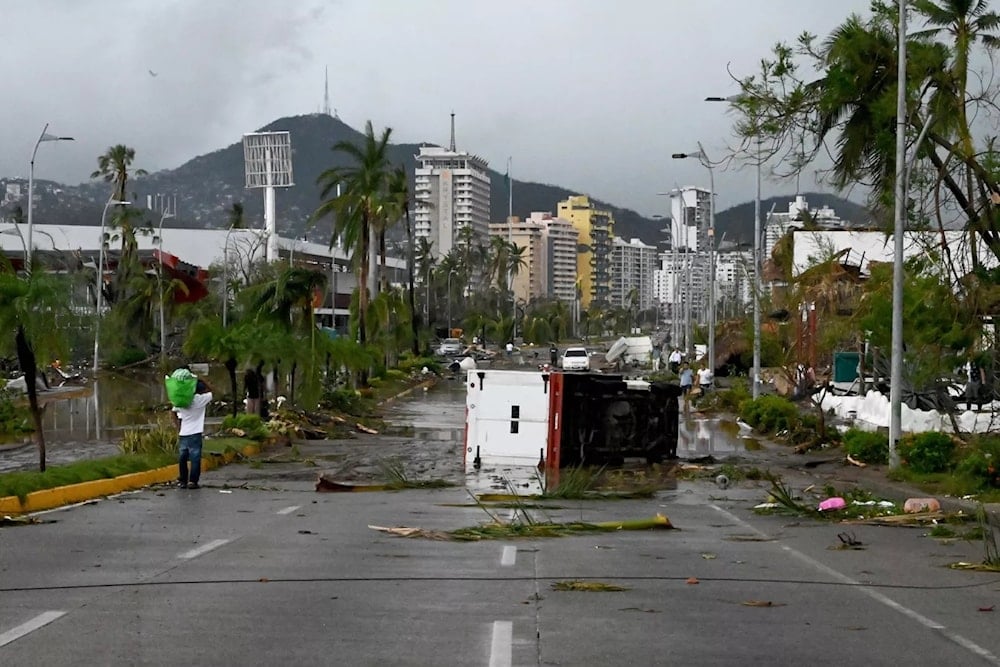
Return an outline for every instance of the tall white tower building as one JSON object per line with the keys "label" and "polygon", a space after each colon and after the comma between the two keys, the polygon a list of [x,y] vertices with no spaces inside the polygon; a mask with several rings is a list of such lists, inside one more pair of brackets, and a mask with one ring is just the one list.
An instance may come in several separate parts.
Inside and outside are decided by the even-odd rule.
{"label": "tall white tower building", "polygon": [[446,149],[436,146],[421,146],[415,171],[415,190],[416,208],[414,216],[416,238],[426,238],[431,242],[434,258],[441,258],[460,242],[462,229],[468,227],[472,229],[472,238],[487,242],[490,218],[490,180],[487,161],[480,157],[466,152],[457,152],[455,144],[454,114],[452,114],[450,147]]}

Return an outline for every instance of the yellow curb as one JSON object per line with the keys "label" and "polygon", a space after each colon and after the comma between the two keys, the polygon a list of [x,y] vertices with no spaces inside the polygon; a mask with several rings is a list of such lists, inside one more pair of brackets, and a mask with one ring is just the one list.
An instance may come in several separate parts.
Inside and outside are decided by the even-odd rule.
{"label": "yellow curb", "polygon": [[[17,496],[0,497],[0,515],[30,513],[54,508],[153,485],[171,482],[177,479],[178,472],[177,463],[159,468],[125,475],[114,478],[96,480],[36,491],[28,493],[23,504]],[[202,472],[212,470],[228,462],[221,453],[209,453],[202,457]],[[261,448],[257,445],[248,445],[241,450],[245,456],[252,456],[260,453]]]}
{"label": "yellow curb", "polygon": [[80,502],[144,487],[154,484],[168,482],[177,478],[177,465],[172,465],[151,470],[129,474],[113,478],[96,480],[28,493],[23,504],[17,496],[0,497],[0,513],[27,513],[50,509],[64,505]]}

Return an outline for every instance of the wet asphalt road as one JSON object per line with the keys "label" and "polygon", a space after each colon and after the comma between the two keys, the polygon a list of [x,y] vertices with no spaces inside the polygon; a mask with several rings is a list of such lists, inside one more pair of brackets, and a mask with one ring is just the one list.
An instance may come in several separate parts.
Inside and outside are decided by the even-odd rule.
{"label": "wet asphalt road", "polygon": [[[523,541],[446,542],[386,535],[369,526],[414,526],[442,530],[480,524],[488,518],[460,487],[430,491],[316,494],[311,478],[295,477],[292,462],[230,467],[207,473],[201,490],[152,489],[43,515],[44,524],[0,530],[0,665],[316,665],[549,665],[1000,664],[1000,641],[990,609],[1000,595],[998,575],[948,570],[947,562],[981,559],[981,543],[930,540],[921,529],[849,526],[862,549],[836,550],[843,527],[781,516],[759,516],[750,509],[764,498],[765,488],[749,482],[722,490],[707,481],[680,481],[678,488],[645,500],[548,502],[528,510],[534,521],[594,521],[667,515],[679,530],[616,533]],[[454,391],[444,387],[399,404],[393,413],[423,425],[390,438],[392,447],[420,447],[420,427],[441,433],[459,428],[462,410]],[[627,589],[616,592],[567,592],[551,590],[555,582],[580,579],[604,582]],[[248,488],[224,488],[244,477]],[[442,439],[440,448],[455,450],[456,444]],[[492,508],[504,520],[513,510]]]}

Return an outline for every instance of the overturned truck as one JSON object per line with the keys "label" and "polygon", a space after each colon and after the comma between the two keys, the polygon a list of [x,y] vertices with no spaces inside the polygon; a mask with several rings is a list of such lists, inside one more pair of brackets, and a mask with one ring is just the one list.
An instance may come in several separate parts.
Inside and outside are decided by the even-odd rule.
{"label": "overturned truck", "polygon": [[546,490],[557,487],[560,468],[586,465],[620,465],[628,459],[641,459],[650,464],[676,458],[679,422],[678,398],[681,392],[676,384],[627,380],[620,376],[591,373],[531,372],[492,370],[470,370],[466,375],[467,390],[464,458],[467,475],[474,479],[483,473],[495,482],[498,476],[517,479],[523,485],[532,483],[526,478],[527,470]]}

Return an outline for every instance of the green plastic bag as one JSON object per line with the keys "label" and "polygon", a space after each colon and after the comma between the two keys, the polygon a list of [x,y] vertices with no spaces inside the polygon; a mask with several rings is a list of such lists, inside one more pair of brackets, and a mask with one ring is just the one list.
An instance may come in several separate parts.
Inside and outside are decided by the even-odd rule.
{"label": "green plastic bag", "polygon": [[165,376],[165,384],[168,398],[175,407],[184,408],[190,406],[193,401],[197,385],[197,378],[189,370],[181,368],[175,371],[169,376]]}

